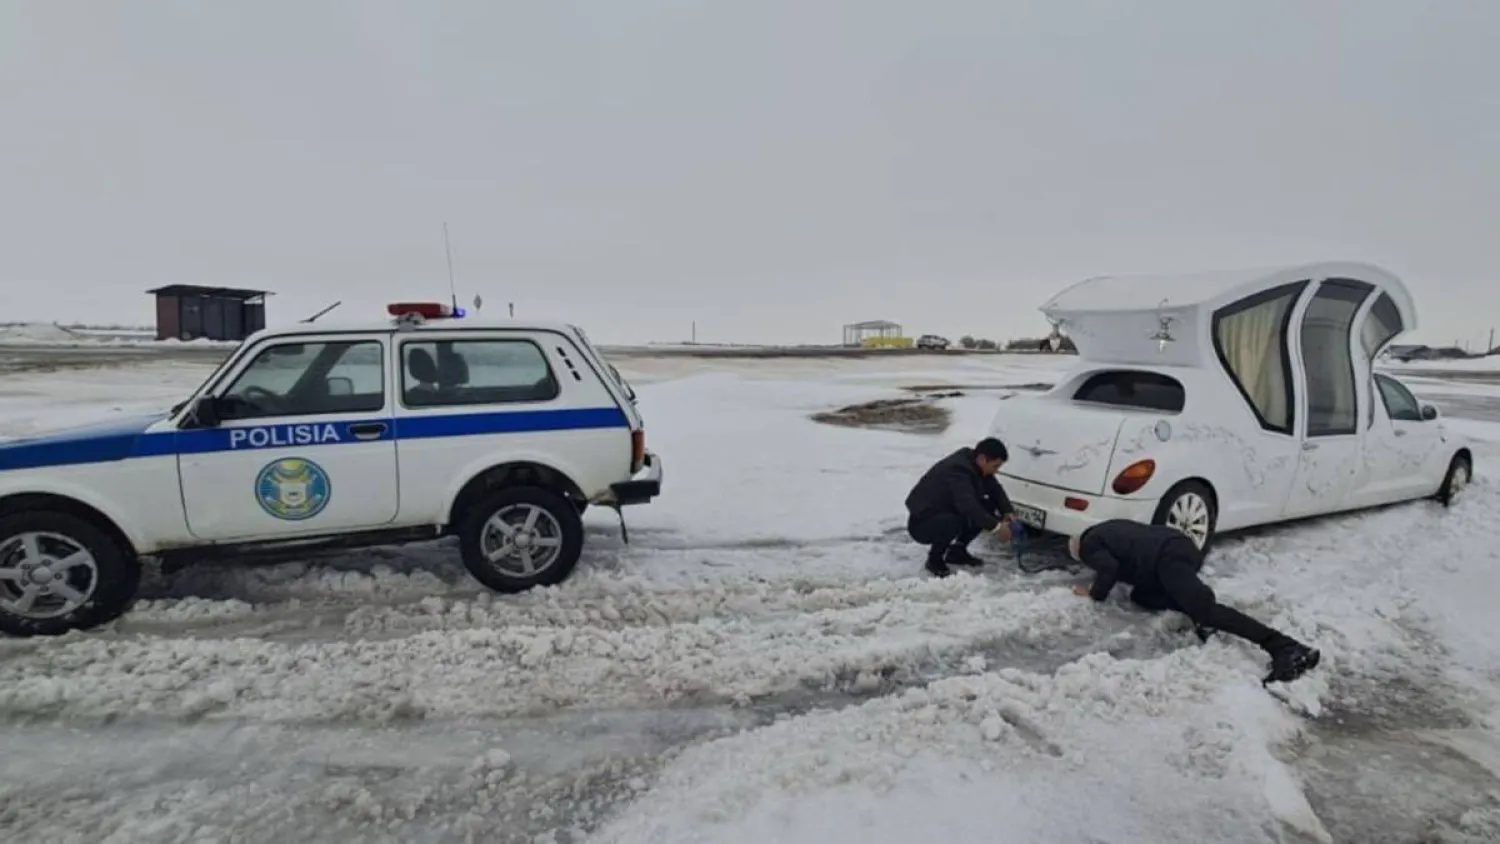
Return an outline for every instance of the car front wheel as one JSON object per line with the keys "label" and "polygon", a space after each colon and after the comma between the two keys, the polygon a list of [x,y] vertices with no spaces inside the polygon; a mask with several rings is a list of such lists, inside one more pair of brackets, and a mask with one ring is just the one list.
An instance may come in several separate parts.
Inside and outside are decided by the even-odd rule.
{"label": "car front wheel", "polygon": [[61,512],[17,513],[0,519],[0,631],[17,636],[57,635],[76,629],[87,629],[112,621],[125,612],[134,599],[142,576],[139,562],[130,550],[86,520]]}
{"label": "car front wheel", "polygon": [[1155,512],[1152,523],[1171,527],[1187,535],[1201,551],[1206,552],[1215,538],[1217,514],[1216,500],[1211,490],[1203,483],[1196,481],[1185,481],[1173,487],[1161,500]]}
{"label": "car front wheel", "polygon": [[566,579],[575,567],[582,552],[583,526],[577,507],[562,496],[540,487],[511,487],[491,493],[470,506],[461,519],[458,534],[463,562],[472,575],[487,587],[503,593],[516,593],[541,585],[554,585]]}

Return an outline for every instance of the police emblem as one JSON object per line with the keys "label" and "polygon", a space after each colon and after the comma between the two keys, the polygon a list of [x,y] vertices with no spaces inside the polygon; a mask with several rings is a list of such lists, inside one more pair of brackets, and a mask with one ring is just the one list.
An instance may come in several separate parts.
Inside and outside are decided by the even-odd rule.
{"label": "police emblem", "polygon": [[256,481],[256,498],[263,510],[274,518],[290,521],[306,520],[318,515],[326,506],[331,496],[331,482],[326,472],[314,462],[300,458],[284,458],[266,465],[260,472]]}

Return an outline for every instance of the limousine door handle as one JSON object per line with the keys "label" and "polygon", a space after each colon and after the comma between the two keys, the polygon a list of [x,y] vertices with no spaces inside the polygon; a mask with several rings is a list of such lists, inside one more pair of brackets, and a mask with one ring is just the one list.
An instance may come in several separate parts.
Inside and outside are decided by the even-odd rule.
{"label": "limousine door handle", "polygon": [[1402,437],[1406,436],[1408,432],[1403,429],[1395,429],[1393,433],[1398,437]]}
{"label": "limousine door handle", "polygon": [[359,423],[351,424],[349,428],[352,435],[358,439],[364,440],[377,439],[387,431],[388,427],[385,423],[377,422]]}
{"label": "limousine door handle", "polygon": [[1302,451],[1306,452],[1315,450],[1320,446],[1316,443],[1308,442],[1304,442],[1301,447]]}

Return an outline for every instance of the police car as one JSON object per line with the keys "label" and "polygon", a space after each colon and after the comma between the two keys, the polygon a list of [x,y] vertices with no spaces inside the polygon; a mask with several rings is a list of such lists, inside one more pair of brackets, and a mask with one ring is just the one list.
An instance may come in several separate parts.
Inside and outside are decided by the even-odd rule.
{"label": "police car", "polygon": [[203,558],[277,557],[334,547],[355,547],[456,536],[464,564],[477,580],[502,593],[562,582],[573,570],[583,547],[582,513],[590,503],[615,508],[649,502],[661,492],[661,461],[648,451],[632,388],[573,325],[464,320],[463,310],[434,302],[389,305],[390,321],[343,326],[300,324],[253,334],[193,395],[166,414],[0,443],[0,630],[17,635],[55,634],[105,623],[126,611],[139,585],[141,557],[155,556],[169,569]]}

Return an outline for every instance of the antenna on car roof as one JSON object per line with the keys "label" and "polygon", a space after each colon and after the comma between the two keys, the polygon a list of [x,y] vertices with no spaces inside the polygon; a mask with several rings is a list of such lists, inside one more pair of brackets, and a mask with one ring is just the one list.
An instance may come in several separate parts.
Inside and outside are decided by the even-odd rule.
{"label": "antenna on car roof", "polygon": [[447,222],[443,222],[443,230],[445,253],[447,261],[448,277],[450,288],[450,294],[452,307],[455,312],[459,311],[456,293],[455,280]]}
{"label": "antenna on car roof", "polygon": [[319,318],[341,305],[341,300],[340,300],[327,307],[300,322],[304,323],[313,323]]}

